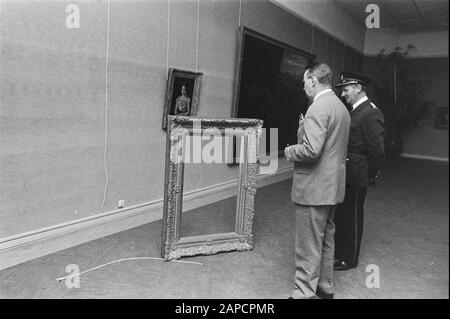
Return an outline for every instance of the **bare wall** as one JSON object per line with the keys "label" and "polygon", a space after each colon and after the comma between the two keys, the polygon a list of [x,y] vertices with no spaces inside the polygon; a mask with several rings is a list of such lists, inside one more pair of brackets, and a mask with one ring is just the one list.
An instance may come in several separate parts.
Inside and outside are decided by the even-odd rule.
{"label": "bare wall", "polygon": [[[356,50],[362,52],[364,49],[365,31],[365,27],[355,20],[333,0],[269,0],[272,2],[282,7],[307,21],[317,29],[323,31]],[[365,12],[361,12],[362,16],[366,14]]]}

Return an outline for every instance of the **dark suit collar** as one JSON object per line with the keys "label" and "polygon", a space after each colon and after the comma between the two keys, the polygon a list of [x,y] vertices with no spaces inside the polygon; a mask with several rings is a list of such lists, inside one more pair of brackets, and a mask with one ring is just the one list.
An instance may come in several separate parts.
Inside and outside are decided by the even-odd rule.
{"label": "dark suit collar", "polygon": [[370,103],[371,103],[369,99],[368,99],[359,105],[354,109],[350,111],[351,114],[355,114],[368,107],[369,105],[370,107]]}

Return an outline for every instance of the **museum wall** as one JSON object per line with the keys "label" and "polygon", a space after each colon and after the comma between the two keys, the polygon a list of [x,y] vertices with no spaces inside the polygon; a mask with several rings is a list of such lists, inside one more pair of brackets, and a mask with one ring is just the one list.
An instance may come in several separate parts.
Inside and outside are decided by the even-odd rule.
{"label": "museum wall", "polygon": [[[211,0],[205,1],[187,0],[149,1],[110,1],[109,10],[106,1],[2,1],[0,27],[1,45],[0,66],[1,70],[0,85],[1,120],[0,133],[1,160],[0,167],[0,239],[27,233],[65,223],[115,211],[119,200],[125,200],[125,207],[161,200],[163,196],[166,133],[161,128],[168,67],[203,72],[198,116],[210,118],[230,118],[233,100],[239,24],[306,51],[331,64],[338,73],[345,67],[356,71],[361,66],[362,54],[336,38],[316,28],[267,1],[259,0]],[[223,166],[211,168],[194,169],[186,174],[185,179],[190,181],[192,189],[200,189],[226,182],[235,176],[237,167]],[[80,29],[66,28],[66,5],[76,3],[80,10]],[[292,165],[280,159],[279,168]]]}
{"label": "museum wall", "polygon": [[[353,19],[345,10],[341,8],[337,2],[326,0],[315,0],[311,1],[305,0],[268,0],[273,3],[298,16],[317,28],[338,39],[347,45],[358,51],[362,52],[364,50],[365,32],[365,28],[361,26],[360,22]],[[367,14],[362,10],[361,15],[365,16]]]}
{"label": "museum wall", "polygon": [[[30,231],[116,209],[118,200],[123,199],[127,206],[162,197],[165,148],[165,134],[161,129],[162,107],[164,102],[166,67],[167,6],[164,2],[110,2],[108,93],[106,105],[106,69],[107,7],[105,1],[77,1],[80,9],[80,29],[68,29],[65,24],[67,15],[64,8],[73,1],[16,1],[2,3],[1,30],[2,51],[1,58],[1,192],[1,211],[0,238]],[[183,48],[174,45],[172,61],[192,68],[192,59],[175,51]],[[185,24],[188,40],[192,41],[193,24]],[[173,12],[175,18],[184,9],[174,5]],[[105,168],[108,176],[107,186]],[[194,14],[192,10],[186,14]]]}

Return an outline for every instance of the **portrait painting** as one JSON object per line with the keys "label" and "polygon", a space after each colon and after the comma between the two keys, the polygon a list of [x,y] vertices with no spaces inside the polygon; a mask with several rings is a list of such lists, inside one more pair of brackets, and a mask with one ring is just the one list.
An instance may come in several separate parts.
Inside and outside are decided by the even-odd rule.
{"label": "portrait painting", "polygon": [[169,73],[166,92],[166,97],[163,115],[163,121],[162,125],[163,129],[167,128],[167,115],[188,116],[196,116],[199,100],[200,88],[202,73],[175,69],[169,69]]}

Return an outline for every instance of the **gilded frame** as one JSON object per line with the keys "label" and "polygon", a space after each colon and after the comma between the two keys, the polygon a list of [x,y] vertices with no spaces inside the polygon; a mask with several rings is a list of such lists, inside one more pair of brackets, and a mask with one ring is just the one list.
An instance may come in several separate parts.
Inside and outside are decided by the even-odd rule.
{"label": "gilded frame", "polygon": [[[253,249],[253,230],[254,200],[256,192],[256,180],[258,171],[259,143],[259,138],[262,132],[262,121],[255,119],[205,119],[182,116],[168,116],[168,121],[166,143],[166,156],[162,238],[161,257],[167,260],[178,259],[184,256],[207,255],[230,251],[244,251]],[[242,136],[243,149],[239,171],[237,198],[236,219],[234,232],[185,237],[180,238],[181,230],[181,218],[183,199],[183,186],[184,174],[183,151],[185,137],[189,134],[203,132],[207,129],[213,129],[225,137],[230,130],[235,134]]]}

